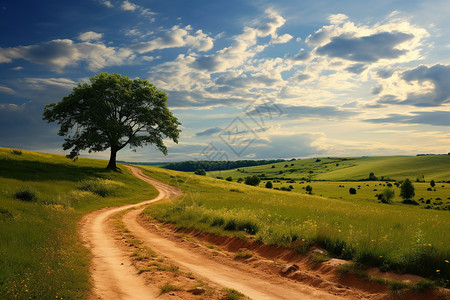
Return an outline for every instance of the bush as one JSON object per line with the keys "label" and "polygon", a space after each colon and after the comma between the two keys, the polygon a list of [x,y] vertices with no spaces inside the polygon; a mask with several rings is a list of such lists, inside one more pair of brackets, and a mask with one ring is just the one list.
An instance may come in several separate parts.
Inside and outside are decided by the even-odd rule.
{"label": "bush", "polygon": [[356,194],[356,189],[352,187],[352,188],[349,189],[349,193],[352,194]]}
{"label": "bush", "polygon": [[206,176],[206,171],[203,169],[198,169],[196,170],[195,170],[194,174],[204,176]]}
{"label": "bush", "polygon": [[255,235],[258,231],[259,229],[258,225],[250,221],[244,221],[238,223],[237,228],[239,231],[244,231],[251,235]]}
{"label": "bush", "polygon": [[392,199],[394,198],[395,194],[395,193],[393,190],[389,189],[385,189],[381,195],[381,199],[380,199],[382,203],[384,203],[388,204],[392,203]]}
{"label": "bush", "polygon": [[83,191],[87,191],[102,197],[110,196],[115,194],[115,191],[118,186],[122,185],[121,183],[110,180],[104,179],[94,179],[92,180],[86,180],[81,182],[79,187],[78,188],[78,189]]}
{"label": "bush", "polygon": [[212,220],[211,226],[215,227],[216,226],[222,226],[225,222],[224,218],[220,217],[217,217],[213,218],[213,222]]}
{"label": "bush", "polygon": [[232,177],[230,177],[232,176],[228,177],[227,176],[226,181],[230,181],[231,182],[232,181]]}
{"label": "bush", "polygon": [[245,179],[245,184],[253,186],[258,186],[260,182],[261,181],[259,177],[255,175],[247,177]]}
{"label": "bush", "polygon": [[378,179],[374,174],[372,171],[369,175],[369,176],[368,180],[373,181],[379,180]]}
{"label": "bush", "polygon": [[309,185],[307,185],[305,189],[307,193],[312,194],[312,192],[313,188]]}
{"label": "bush", "polygon": [[14,197],[19,200],[28,202],[35,201],[37,200],[37,196],[36,192],[32,189],[28,187],[24,187],[26,188],[22,188],[14,194]]}
{"label": "bush", "polygon": [[402,183],[401,188],[400,196],[405,200],[407,200],[413,198],[415,195],[415,189],[413,185],[409,179],[407,179]]}
{"label": "bush", "polygon": [[231,231],[236,231],[238,228],[237,222],[233,219],[231,219],[227,221],[224,227],[224,230]]}
{"label": "bush", "polygon": [[273,188],[273,185],[271,181],[267,181],[266,185],[265,186],[265,187],[270,189]]}
{"label": "bush", "polygon": [[433,180],[430,181],[430,186],[433,187],[435,187],[435,181]]}
{"label": "bush", "polygon": [[22,151],[17,149],[14,149],[10,151],[11,154],[18,155],[22,155]]}

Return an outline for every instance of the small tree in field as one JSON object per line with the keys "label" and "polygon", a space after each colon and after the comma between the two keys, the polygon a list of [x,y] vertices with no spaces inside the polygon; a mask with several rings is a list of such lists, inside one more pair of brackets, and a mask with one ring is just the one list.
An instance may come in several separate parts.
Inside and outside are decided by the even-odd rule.
{"label": "small tree in field", "polygon": [[203,169],[196,169],[194,172],[194,174],[204,176],[206,176],[206,171]]}
{"label": "small tree in field", "polygon": [[312,194],[312,192],[313,188],[309,185],[307,185],[305,189],[307,193]]}
{"label": "small tree in field", "polygon": [[356,189],[352,187],[349,189],[349,193],[352,194],[356,194]]}
{"label": "small tree in field", "polygon": [[430,186],[434,188],[435,186],[435,181],[433,180],[430,181]]}
{"label": "small tree in field", "polygon": [[404,200],[408,200],[414,197],[415,195],[415,189],[412,183],[409,179],[407,179],[402,183],[401,188],[400,195]]}
{"label": "small tree in field", "polygon": [[179,132],[178,125],[182,125],[167,107],[167,95],[145,80],[137,79],[132,80],[119,74],[100,73],[91,78],[89,83],[79,83],[73,90],[71,94],[65,97],[59,102],[46,105],[43,115],[43,119],[49,122],[57,122],[60,126],[58,134],[66,137],[63,146],[64,150],[72,149],[71,156],[77,156],[81,150],[86,150],[96,152],[110,149],[110,158],[107,169],[117,170],[116,163],[116,153],[128,145],[133,148],[151,144],[167,155],[167,148],[162,140],[167,137],[178,143]]}
{"label": "small tree in field", "polygon": [[392,199],[394,198],[395,194],[395,192],[391,189],[385,189],[381,195],[381,202],[387,204],[392,203]]}
{"label": "small tree in field", "polygon": [[266,185],[264,186],[269,189],[273,188],[273,185],[271,181],[267,181]]}
{"label": "small tree in field", "polygon": [[245,180],[245,184],[254,186],[258,186],[260,182],[260,178],[258,176],[254,175],[252,176],[246,177]]}

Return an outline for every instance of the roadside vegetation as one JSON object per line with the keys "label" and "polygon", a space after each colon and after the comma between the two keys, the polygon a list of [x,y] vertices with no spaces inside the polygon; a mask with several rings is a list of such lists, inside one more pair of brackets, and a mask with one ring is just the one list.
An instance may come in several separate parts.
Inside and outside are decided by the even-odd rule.
{"label": "roadside vegetation", "polygon": [[[174,223],[181,227],[193,228],[222,235],[232,235],[242,238],[249,238],[272,245],[286,246],[304,252],[305,245],[317,244],[326,249],[335,257],[351,260],[366,266],[376,266],[385,271],[405,272],[424,276],[435,281],[442,286],[449,286],[450,264],[449,236],[450,222],[449,211],[420,209],[421,205],[406,205],[401,203],[399,188],[393,185],[395,197],[392,205],[384,204],[375,196],[375,192],[381,193],[388,188],[386,181],[363,181],[358,189],[358,182],[300,182],[284,183],[272,181],[274,188],[283,184],[288,184],[294,187],[290,192],[265,188],[267,181],[262,180],[258,187],[191,174],[149,167],[143,167],[144,172],[148,175],[183,189],[184,195],[177,199],[153,204],[145,212],[161,221]],[[428,192],[424,186],[430,183],[415,183],[417,199],[419,189]],[[434,193],[443,193],[450,197],[448,187],[441,187]],[[307,195],[306,185],[312,186],[312,195]],[[349,194],[349,187],[354,187],[356,194]],[[390,193],[388,199],[393,200]]]}
{"label": "roadside vegetation", "polygon": [[85,213],[103,207],[143,201],[155,196],[158,192],[146,183],[136,178],[122,165],[120,173],[105,170],[105,162],[100,160],[86,159],[71,160],[61,155],[55,155],[18,150],[0,148],[0,294],[2,299],[83,299],[90,290],[89,275],[89,251],[82,246],[77,233],[77,223]]}

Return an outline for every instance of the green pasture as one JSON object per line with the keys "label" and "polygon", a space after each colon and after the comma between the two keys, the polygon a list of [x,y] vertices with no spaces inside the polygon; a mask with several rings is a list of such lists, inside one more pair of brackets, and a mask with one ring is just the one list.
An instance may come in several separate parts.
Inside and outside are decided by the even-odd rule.
{"label": "green pasture", "polygon": [[[75,162],[60,155],[38,153],[21,150],[13,154],[12,149],[0,148],[0,294],[2,299],[80,299],[85,297],[90,290],[89,275],[89,252],[81,244],[77,231],[77,223],[84,214],[95,209],[129,203],[133,203],[152,198],[156,195],[157,191],[146,183],[134,177],[125,167],[121,167],[121,173],[106,171],[107,161],[88,159],[80,159]],[[28,202],[16,199],[15,195],[18,190],[25,190],[36,195],[36,200]]]}
{"label": "green pasture", "polygon": [[221,177],[226,178],[231,176],[233,181],[253,175],[259,175],[264,174],[267,178],[288,179],[304,179],[336,181],[354,181],[366,179],[372,171],[381,180],[403,180],[409,177],[413,182],[417,179],[428,182],[433,179],[436,181],[450,181],[450,155],[428,155],[426,156],[408,156],[374,157],[335,158],[301,159],[280,163],[250,167],[229,170],[206,172],[209,177]]}
{"label": "green pasture", "polygon": [[[443,285],[447,285],[450,272],[450,237],[448,233],[450,229],[449,211],[429,210],[415,206],[402,204],[397,201],[390,205],[379,203],[375,200],[373,186],[382,182],[369,182],[370,186],[357,190],[357,195],[349,195],[348,187],[364,183],[352,182],[337,183],[333,182],[312,182],[314,195],[307,195],[301,187],[307,184],[291,183],[295,188],[290,192],[273,190],[225,181],[192,174],[147,167],[143,167],[144,172],[150,176],[179,187],[184,190],[184,195],[177,199],[151,205],[145,212],[162,221],[172,222],[181,227],[189,227],[224,235],[235,235],[242,238],[251,236],[255,239],[268,244],[292,247],[302,252],[311,244],[316,243],[329,250],[337,257],[354,260],[365,265],[374,265],[382,268],[422,275],[436,280]],[[339,188],[339,184],[346,186]]]}

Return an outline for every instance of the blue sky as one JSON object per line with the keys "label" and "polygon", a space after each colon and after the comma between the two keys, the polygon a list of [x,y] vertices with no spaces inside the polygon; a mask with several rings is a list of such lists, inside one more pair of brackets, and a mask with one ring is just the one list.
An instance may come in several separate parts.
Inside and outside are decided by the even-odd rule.
{"label": "blue sky", "polygon": [[[150,161],[169,161],[193,159],[255,159],[331,156],[392,155],[414,155],[418,153],[446,153],[450,150],[450,3],[446,1],[209,1],[86,0],[82,1],[0,1],[0,146],[56,153],[62,153],[62,138],[57,136],[58,126],[41,121],[44,104],[60,101],[77,83],[86,81],[98,72],[116,73],[146,79],[168,94],[170,108],[183,124],[179,144],[167,141],[169,156],[162,155],[152,146],[119,152],[119,160]],[[82,153],[86,157],[108,158],[107,153]]]}

